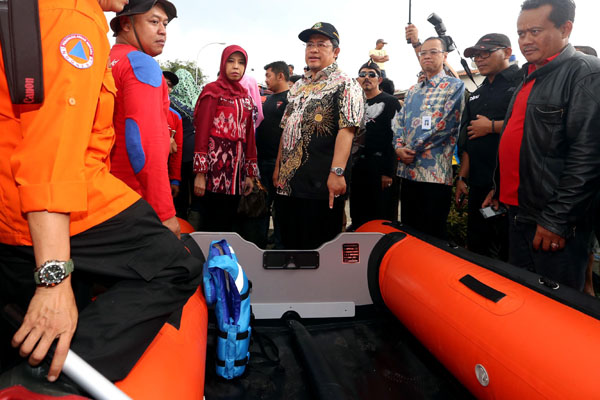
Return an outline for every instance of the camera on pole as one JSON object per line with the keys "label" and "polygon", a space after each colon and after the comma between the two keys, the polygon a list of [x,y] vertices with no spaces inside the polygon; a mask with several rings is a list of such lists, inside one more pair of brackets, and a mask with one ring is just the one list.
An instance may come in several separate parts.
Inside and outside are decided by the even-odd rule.
{"label": "camera on pole", "polygon": [[443,40],[446,46],[448,53],[456,49],[456,46],[453,40],[450,36],[446,35],[446,28],[441,18],[436,13],[432,13],[427,19],[427,21],[434,25],[435,30],[439,38]]}

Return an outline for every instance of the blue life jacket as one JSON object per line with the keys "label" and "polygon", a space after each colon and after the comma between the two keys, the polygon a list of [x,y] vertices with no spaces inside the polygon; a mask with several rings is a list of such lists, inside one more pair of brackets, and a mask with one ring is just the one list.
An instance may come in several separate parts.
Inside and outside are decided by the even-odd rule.
{"label": "blue life jacket", "polygon": [[249,292],[249,282],[232,249],[225,240],[211,242],[208,256],[203,269],[204,292],[207,304],[212,305],[216,303],[215,308],[218,328],[216,373],[227,379],[232,379],[244,373],[249,357],[248,351],[251,333],[250,322],[251,314]]}

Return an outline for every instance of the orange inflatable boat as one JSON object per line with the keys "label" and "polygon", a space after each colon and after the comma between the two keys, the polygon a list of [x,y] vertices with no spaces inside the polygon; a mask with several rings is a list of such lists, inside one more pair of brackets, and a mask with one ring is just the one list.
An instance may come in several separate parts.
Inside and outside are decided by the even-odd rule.
{"label": "orange inflatable boat", "polygon": [[[398,319],[421,341],[470,392],[480,399],[600,399],[600,384],[597,379],[600,354],[600,326],[598,300],[567,288],[548,288],[540,277],[512,266],[474,255],[464,250],[451,250],[446,243],[430,239],[426,241],[414,236],[419,234],[383,221],[373,221],[362,226],[358,231],[387,233],[381,245],[372,252],[369,268],[377,264],[376,271],[381,298]],[[580,310],[574,309],[570,303],[580,304]]]}
{"label": "orange inflatable boat", "polygon": [[203,398],[207,333],[207,307],[200,287],[184,306],[179,329],[167,323],[162,328],[127,377],[115,385],[134,400],[163,400],[167,399],[188,400],[197,400]]}

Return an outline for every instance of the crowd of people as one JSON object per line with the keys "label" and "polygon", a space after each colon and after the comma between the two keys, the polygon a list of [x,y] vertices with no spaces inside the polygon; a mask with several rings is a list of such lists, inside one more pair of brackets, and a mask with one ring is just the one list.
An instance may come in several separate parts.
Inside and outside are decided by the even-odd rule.
{"label": "crowd of people", "polygon": [[[446,238],[446,224],[452,200],[459,206],[468,201],[467,245],[470,250],[526,268],[577,290],[584,288],[594,227],[600,176],[600,61],[586,47],[578,51],[568,42],[576,14],[573,0],[525,0],[517,21],[519,47],[527,62],[521,69],[508,63],[514,49],[504,33],[487,33],[463,53],[473,59],[485,81],[471,94],[447,64],[448,44],[442,36],[420,40],[416,26],[408,25],[405,34],[420,62],[421,75],[400,103],[384,70],[389,58],[381,38],[354,75],[341,70],[337,63],[342,41],[334,25],[320,21],[297,35],[305,45],[305,73],[294,76],[293,66],[276,60],[263,67],[270,95],[262,102],[256,82],[246,74],[249,54],[237,44],[223,49],[218,78],[200,90],[188,70],[162,71],[154,58],[165,47],[167,26],[178,12],[169,0],[87,0],[60,9],[41,0],[39,12],[44,63],[45,101],[40,105],[12,105],[7,80],[0,79],[1,167],[0,258],[0,295],[3,303],[18,303],[26,310],[24,322],[11,341],[33,365],[42,365],[53,339],[59,338],[54,356],[46,367],[49,380],[56,381],[70,345],[112,381],[125,376],[167,319],[181,307],[199,284],[202,266],[182,247],[178,217],[188,220],[198,230],[214,232],[235,231],[260,246],[281,249],[315,249],[338,234],[374,219],[397,220],[399,203],[401,222],[433,237]],[[117,11],[109,24],[117,41],[110,50],[102,11]],[[452,159],[457,150],[461,161],[457,174],[452,168]],[[89,301],[99,281],[103,292],[93,303]],[[345,204],[349,201],[350,221],[346,221]]]}

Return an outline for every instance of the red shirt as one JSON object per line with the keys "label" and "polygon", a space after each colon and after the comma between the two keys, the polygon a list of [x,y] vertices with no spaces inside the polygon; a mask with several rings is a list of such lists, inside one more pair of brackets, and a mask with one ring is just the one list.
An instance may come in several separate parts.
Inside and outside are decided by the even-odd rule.
{"label": "red shirt", "polygon": [[[519,176],[520,158],[520,152],[522,140],[528,99],[535,82],[535,78],[523,84],[521,89],[517,94],[513,106],[511,115],[503,132],[499,146],[500,193],[500,201],[505,204],[513,206],[518,206],[518,190],[520,182]],[[529,64],[528,75],[535,71],[537,67],[533,64]],[[543,65],[547,64],[561,53],[558,53],[544,61]]]}
{"label": "red shirt", "polygon": [[168,162],[170,142],[167,120],[169,104],[168,89],[159,66],[151,57],[138,51],[135,47],[124,44],[115,44],[110,51],[110,61],[117,90],[114,117],[114,123],[116,138],[114,147],[111,154],[111,172],[143,197],[154,209],[162,222],[176,215],[175,214],[168,172]]}

